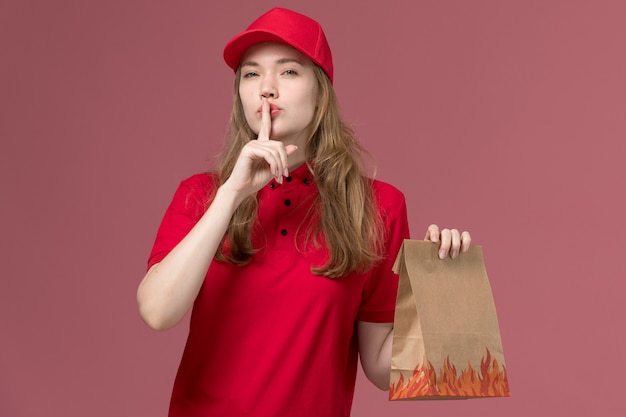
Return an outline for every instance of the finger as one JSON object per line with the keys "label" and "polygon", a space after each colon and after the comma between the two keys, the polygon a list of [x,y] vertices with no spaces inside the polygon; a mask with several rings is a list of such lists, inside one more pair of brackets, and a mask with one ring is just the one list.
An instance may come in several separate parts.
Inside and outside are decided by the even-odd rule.
{"label": "finger", "polygon": [[262,98],[261,115],[261,125],[258,136],[258,140],[266,141],[270,139],[269,138],[271,133],[271,120],[270,107],[269,103],[265,97]]}
{"label": "finger", "polygon": [[451,232],[451,240],[450,257],[453,259],[457,257],[460,251],[461,241],[460,232],[456,229],[452,229]]}
{"label": "finger", "polygon": [[281,182],[283,176],[285,177],[289,176],[288,163],[288,157],[286,148],[282,142],[278,141],[270,141],[277,144],[276,151],[277,149],[277,156],[280,161],[280,168]]}
{"label": "finger", "polygon": [[440,236],[441,242],[439,250],[439,257],[440,259],[444,259],[448,254],[450,250],[452,240],[451,235],[452,235],[450,230],[448,229],[443,229],[441,232]]}
{"label": "finger", "polygon": [[294,153],[298,148],[296,145],[287,145],[283,147],[285,148],[280,148],[280,154],[283,166],[283,174],[284,178],[289,176],[288,161],[288,157]]}
{"label": "finger", "polygon": [[465,231],[461,234],[461,249],[463,252],[467,252],[469,250],[471,242],[471,236],[469,232]]}
{"label": "finger", "polygon": [[269,166],[269,171],[271,175],[277,182],[282,183],[282,165],[279,153],[274,149],[272,149],[272,143],[269,141],[251,141],[243,148],[249,156],[250,160],[258,160],[262,158]]}
{"label": "finger", "polygon": [[286,155],[281,155],[281,149],[283,154],[285,153],[281,145],[278,150],[274,149],[267,149],[267,152],[265,156],[265,160],[267,161],[270,166],[271,173],[276,181],[281,184],[283,183],[283,176],[285,167]]}
{"label": "finger", "polygon": [[438,226],[436,224],[432,224],[428,227],[424,240],[435,242],[439,242],[440,233],[439,230]]}

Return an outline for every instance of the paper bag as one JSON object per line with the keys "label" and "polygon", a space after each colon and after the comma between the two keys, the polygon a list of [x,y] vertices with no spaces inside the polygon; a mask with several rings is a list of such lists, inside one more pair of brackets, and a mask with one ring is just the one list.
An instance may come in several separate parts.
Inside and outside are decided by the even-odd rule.
{"label": "paper bag", "polygon": [[394,270],[400,276],[395,315],[389,400],[462,399],[482,397],[505,397],[510,396],[501,340],[494,302],[483,259],[481,246],[474,246],[454,259],[439,259],[437,253],[439,244],[425,241],[405,240],[395,261]]}

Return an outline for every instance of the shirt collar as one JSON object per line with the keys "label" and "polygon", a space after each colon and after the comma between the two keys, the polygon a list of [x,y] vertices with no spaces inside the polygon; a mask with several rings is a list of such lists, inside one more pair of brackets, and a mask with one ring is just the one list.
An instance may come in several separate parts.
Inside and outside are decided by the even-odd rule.
{"label": "shirt collar", "polygon": [[[305,185],[313,184],[313,177],[311,172],[307,164],[304,163],[296,168],[290,171],[289,176],[283,178],[283,185],[291,183],[301,183]],[[267,186],[268,188],[273,189],[277,188],[282,185],[274,180],[272,180]]]}

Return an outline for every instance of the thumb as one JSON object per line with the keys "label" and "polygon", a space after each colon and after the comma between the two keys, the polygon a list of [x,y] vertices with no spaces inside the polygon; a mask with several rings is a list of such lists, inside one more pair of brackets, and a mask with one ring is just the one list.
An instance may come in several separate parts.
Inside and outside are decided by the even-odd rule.
{"label": "thumb", "polygon": [[287,156],[293,155],[292,154],[299,148],[295,145],[291,145],[291,144],[285,146],[285,149]]}

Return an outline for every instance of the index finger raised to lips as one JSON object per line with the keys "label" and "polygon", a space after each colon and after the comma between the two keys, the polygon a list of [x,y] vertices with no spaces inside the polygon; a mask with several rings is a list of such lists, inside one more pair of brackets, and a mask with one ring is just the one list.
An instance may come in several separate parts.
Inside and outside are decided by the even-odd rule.
{"label": "index finger raised to lips", "polygon": [[268,140],[271,132],[271,123],[270,106],[268,100],[264,98],[262,99],[261,114],[261,125],[258,136],[258,140]]}

